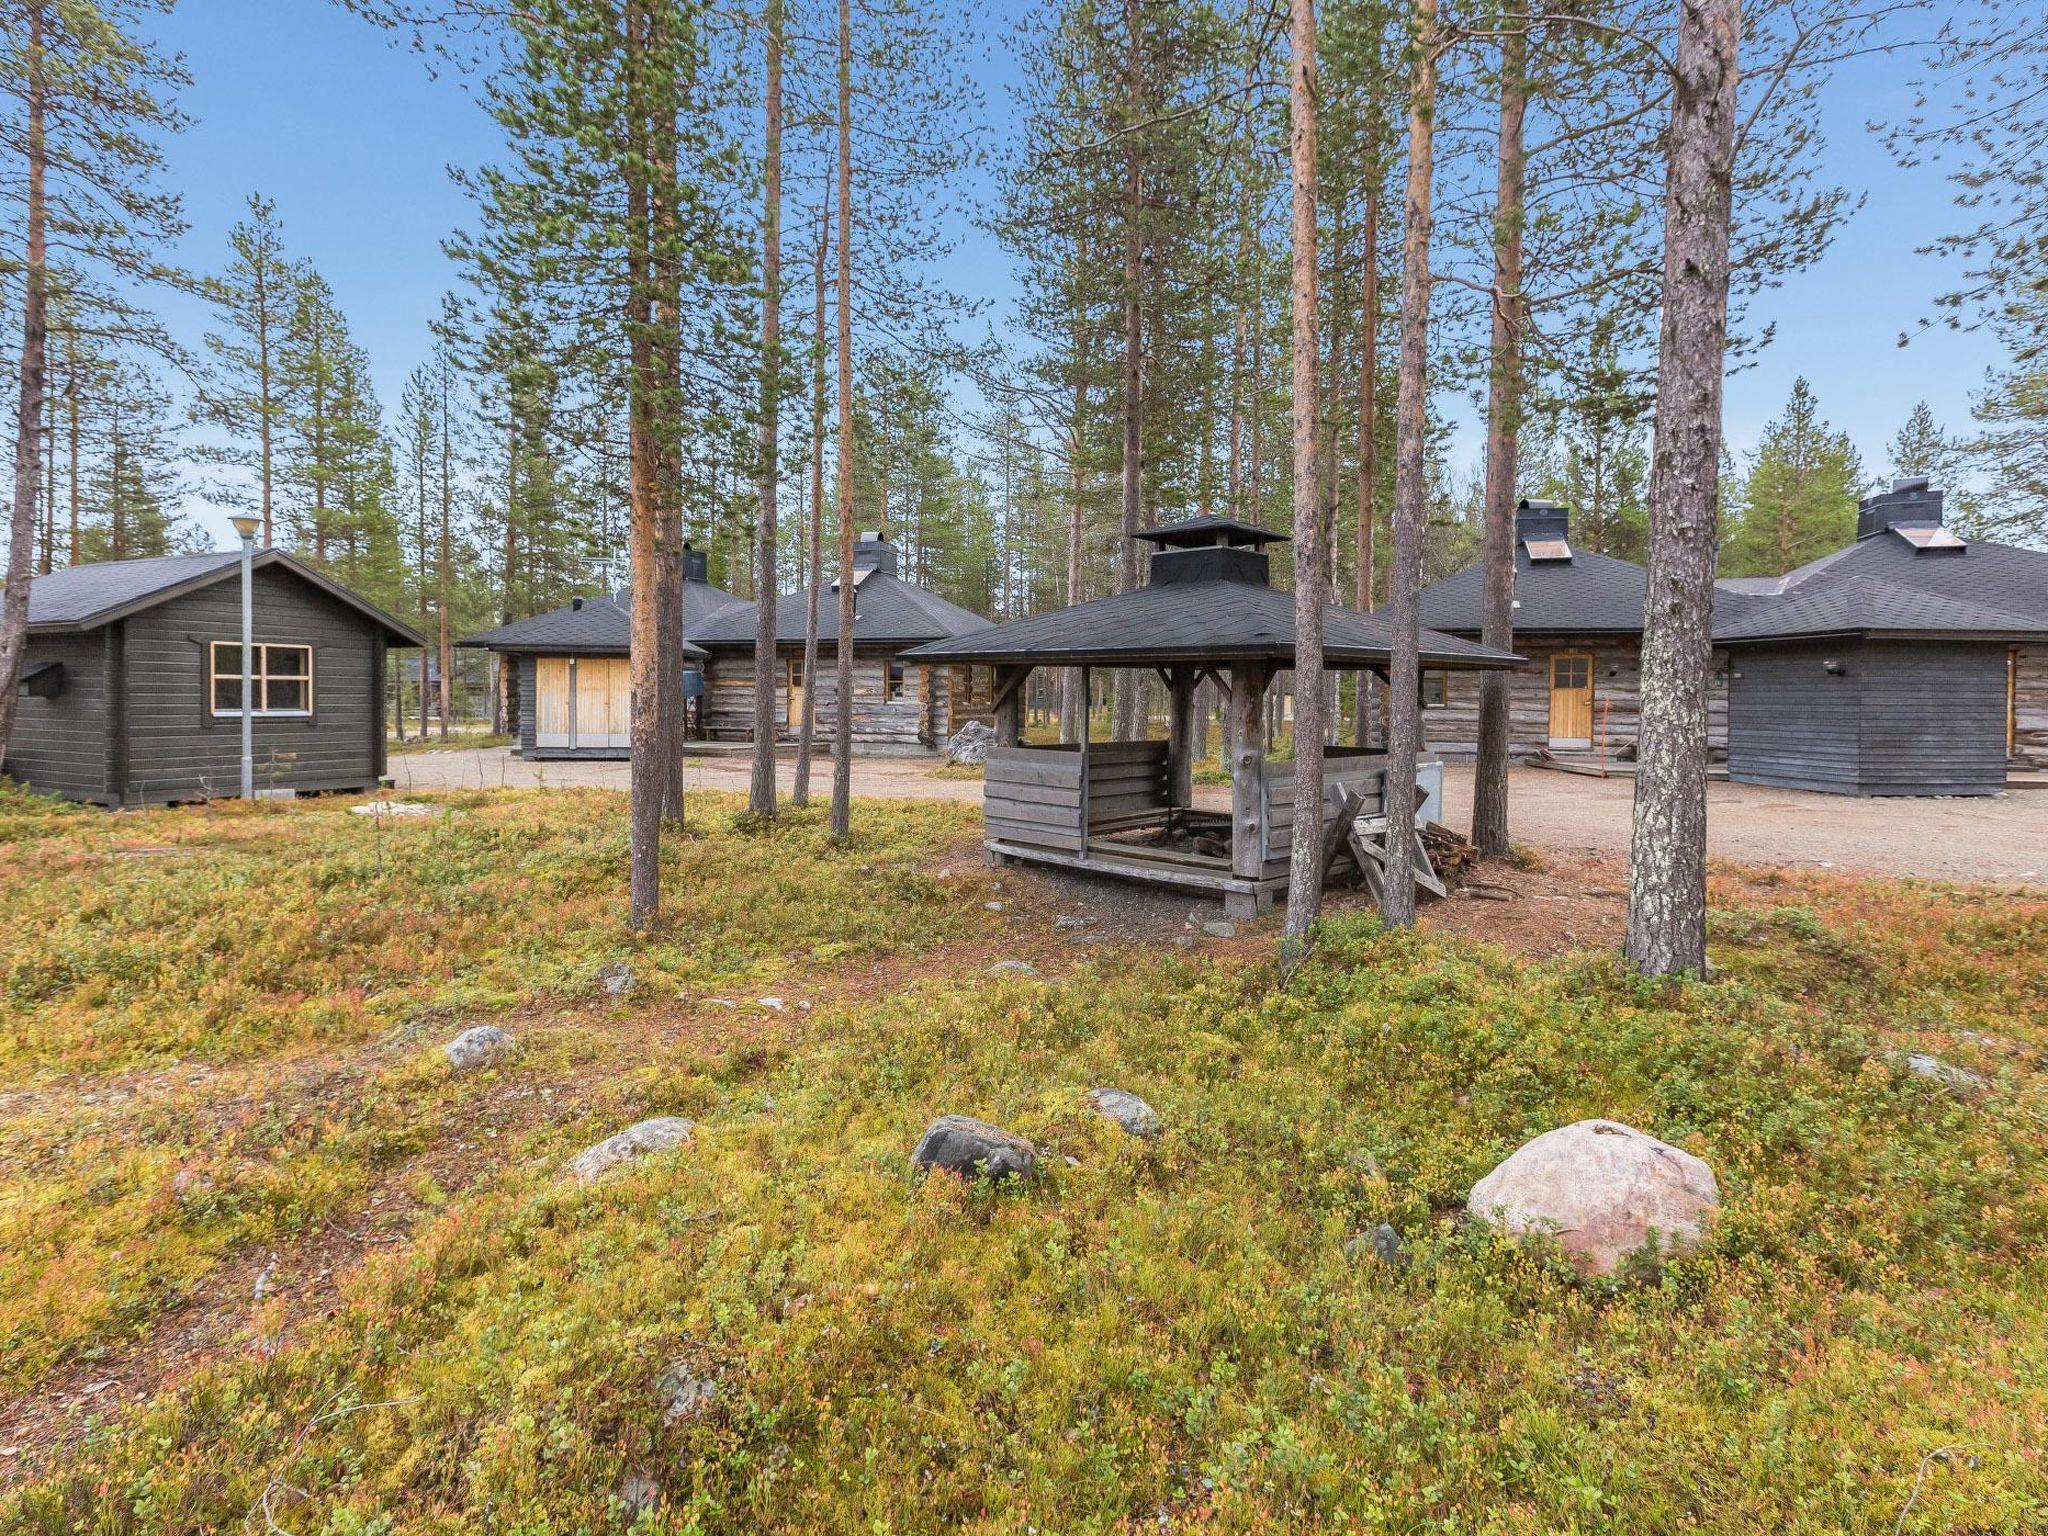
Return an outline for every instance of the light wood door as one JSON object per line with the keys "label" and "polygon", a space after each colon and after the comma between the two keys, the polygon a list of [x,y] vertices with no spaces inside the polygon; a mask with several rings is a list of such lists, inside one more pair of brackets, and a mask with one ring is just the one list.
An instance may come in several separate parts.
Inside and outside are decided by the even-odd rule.
{"label": "light wood door", "polygon": [[785,724],[793,729],[799,728],[803,717],[805,688],[803,664],[801,660],[791,658],[786,664],[786,699],[787,703]]}
{"label": "light wood door", "polygon": [[1586,653],[1556,653],[1550,660],[1549,735],[1551,746],[1590,747],[1592,734],[1593,700],[1592,657]]}
{"label": "light wood door", "polygon": [[575,710],[573,722],[573,744],[579,748],[622,748],[630,746],[630,663],[624,658],[578,657],[575,669]]}
{"label": "light wood door", "polygon": [[538,657],[535,670],[535,747],[569,748],[572,744],[571,695],[571,661],[566,657]]}

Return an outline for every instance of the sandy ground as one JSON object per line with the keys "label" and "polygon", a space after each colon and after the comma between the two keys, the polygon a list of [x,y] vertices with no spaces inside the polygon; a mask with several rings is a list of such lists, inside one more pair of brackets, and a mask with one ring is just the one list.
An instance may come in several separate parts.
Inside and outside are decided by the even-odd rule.
{"label": "sandy ground", "polygon": [[[2048,883],[2048,789],[2025,789],[1986,799],[1861,799],[1715,782],[1709,786],[1709,853],[1740,864],[1835,868],[1958,880]],[[1605,780],[1518,767],[1511,778],[1511,828],[1514,841],[1553,854],[1625,856],[1629,842],[1632,784],[1626,779]],[[389,765],[398,789],[627,786],[628,765],[622,762],[526,762],[502,748],[395,754]],[[935,777],[925,759],[862,758],[853,765],[853,792],[862,797],[943,799],[979,803],[979,781]],[[689,787],[745,792],[749,764],[740,754],[691,758]],[[1470,817],[1470,766],[1447,767],[1446,808],[1452,825],[1463,827]],[[814,792],[829,793],[830,763],[821,759],[812,767]],[[1227,791],[1205,786],[1197,800],[1227,806]],[[786,791],[794,764],[784,757],[778,779]]]}

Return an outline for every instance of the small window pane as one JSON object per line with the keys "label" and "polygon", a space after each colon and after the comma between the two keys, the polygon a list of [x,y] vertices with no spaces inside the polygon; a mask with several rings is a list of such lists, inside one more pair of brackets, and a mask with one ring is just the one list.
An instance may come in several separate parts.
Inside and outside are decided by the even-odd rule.
{"label": "small window pane", "polygon": [[302,678],[273,678],[267,681],[265,692],[265,707],[271,711],[304,711],[308,708],[306,688],[306,681]]}
{"label": "small window pane", "polygon": [[219,677],[214,680],[213,697],[213,707],[216,711],[239,712],[241,707],[240,677]]}
{"label": "small window pane", "polygon": [[273,678],[281,676],[301,678],[308,676],[310,669],[310,653],[307,648],[295,646],[273,646],[264,647],[266,672]]}

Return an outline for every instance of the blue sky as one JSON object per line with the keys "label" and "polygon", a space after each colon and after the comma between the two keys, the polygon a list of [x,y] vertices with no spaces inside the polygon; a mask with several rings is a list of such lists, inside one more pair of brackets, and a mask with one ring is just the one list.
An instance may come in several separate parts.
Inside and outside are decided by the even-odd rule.
{"label": "blue sky", "polygon": [[[185,192],[190,226],[182,257],[203,270],[221,265],[226,233],[252,189],[275,199],[292,248],[326,275],[372,363],[387,409],[427,347],[427,326],[453,276],[439,243],[469,212],[446,172],[489,157],[495,138],[472,101],[451,80],[433,80],[420,59],[328,0],[184,0],[163,28],[164,41],[183,52],[196,81],[184,100],[196,124],[169,148],[172,183]],[[1838,76],[1823,103],[1832,176],[1869,197],[1823,260],[1757,301],[1753,315],[1776,324],[1776,340],[1753,365],[1729,379],[1726,433],[1738,457],[1752,446],[1801,373],[1811,380],[1826,416],[1852,436],[1873,476],[1885,470],[1885,443],[1922,397],[1951,429],[1966,423],[1969,396],[1999,357],[1986,336],[1933,331],[1900,351],[1893,339],[1922,316],[1946,279],[1941,261],[1913,254],[1949,217],[1949,194],[1935,173],[1900,171],[1864,126],[1865,117],[1905,98],[1907,68],[1898,60],[1870,59]],[[1010,288],[1002,254],[971,235],[951,271],[1000,305]],[[990,111],[1001,124],[1010,69],[999,48],[983,67]],[[186,300],[163,306],[176,333],[195,346],[207,320],[201,307]],[[1452,457],[1462,469],[1477,453],[1466,432]],[[207,515],[203,526],[224,535],[225,517]]]}

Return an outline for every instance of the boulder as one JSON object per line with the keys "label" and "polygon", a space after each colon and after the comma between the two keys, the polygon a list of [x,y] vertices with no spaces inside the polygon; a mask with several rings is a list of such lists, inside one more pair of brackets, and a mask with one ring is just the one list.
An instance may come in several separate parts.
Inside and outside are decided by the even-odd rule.
{"label": "boulder", "polygon": [[602,967],[597,974],[597,978],[604,992],[610,997],[621,998],[631,994],[637,986],[637,976],[632,966],[624,961],[614,961]]}
{"label": "boulder", "polygon": [[584,1150],[564,1164],[563,1176],[585,1186],[594,1183],[618,1168],[640,1158],[688,1144],[694,1136],[695,1123],[682,1117],[656,1117],[641,1122]]}
{"label": "boulder", "polygon": [[1524,1144],[1475,1185],[1468,1200],[1469,1213],[1516,1236],[1547,1234],[1555,1239],[1575,1268],[1588,1276],[1611,1276],[1632,1256],[1657,1259],[1690,1251],[1702,1241],[1704,1222],[1720,1202],[1713,1172],[1700,1159],[1632,1127],[1595,1118],[1552,1130]]}
{"label": "boulder", "polygon": [[458,1072],[470,1071],[493,1063],[510,1054],[516,1046],[515,1038],[507,1031],[496,1026],[485,1025],[466,1029],[444,1045],[443,1052],[452,1069]]}
{"label": "boulder", "polygon": [[1342,1246],[1345,1257],[1355,1262],[1371,1260],[1402,1269],[1408,1268],[1411,1260],[1406,1248],[1396,1229],[1387,1223],[1380,1223],[1370,1232],[1352,1237]]}
{"label": "boulder", "polygon": [[1212,920],[1202,923],[1203,932],[1211,937],[1222,939],[1235,938],[1237,931],[1235,923],[1228,920]]}
{"label": "boulder", "polygon": [[956,764],[985,764],[990,749],[996,744],[996,734],[992,727],[981,722],[969,720],[948,739],[943,750],[945,761]]}
{"label": "boulder", "polygon": [[1029,1179],[1036,1172],[1036,1149],[1026,1138],[989,1123],[968,1116],[945,1115],[931,1123],[912,1153],[913,1166],[925,1170],[936,1169],[972,1178],[984,1174],[995,1182],[1013,1176]]}
{"label": "boulder", "polygon": [[1088,1091],[1087,1102],[1096,1113],[1113,1122],[1130,1135],[1142,1138],[1151,1138],[1160,1135],[1162,1125],[1160,1118],[1150,1105],[1135,1093],[1111,1087],[1098,1087]]}
{"label": "boulder", "polygon": [[658,1509],[662,1499],[661,1489],[653,1479],[641,1473],[632,1473],[625,1476],[612,1492],[628,1518],[636,1518],[640,1515]]}
{"label": "boulder", "polygon": [[1011,975],[1029,977],[1036,977],[1039,973],[1037,967],[1028,961],[1017,959],[1006,959],[997,962],[990,967],[990,975]]}
{"label": "boulder", "polygon": [[1989,1086],[1989,1080],[1978,1072],[1949,1063],[1934,1055],[1923,1053],[1908,1053],[1899,1059],[1905,1070],[1912,1075],[1938,1083],[1942,1086],[1966,1095],[1981,1091]]}
{"label": "boulder", "polygon": [[717,1396],[716,1378],[697,1374],[686,1362],[676,1362],[667,1369],[657,1383],[657,1390],[663,1405],[662,1421],[665,1426],[671,1427],[702,1412]]}

